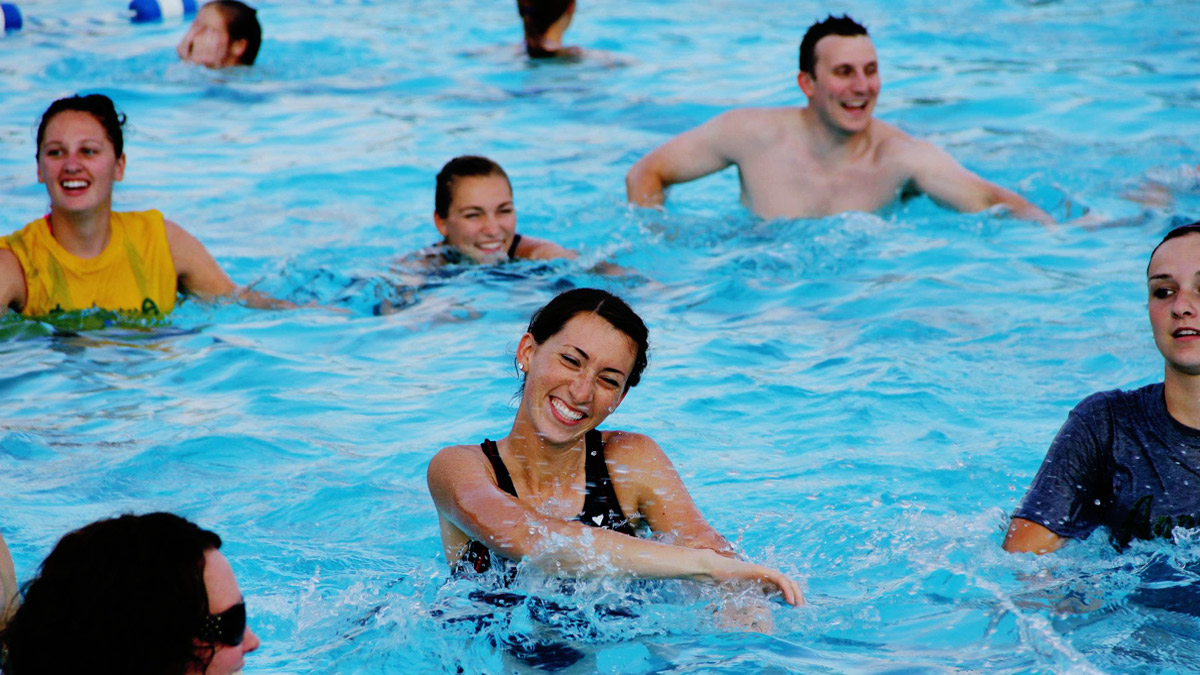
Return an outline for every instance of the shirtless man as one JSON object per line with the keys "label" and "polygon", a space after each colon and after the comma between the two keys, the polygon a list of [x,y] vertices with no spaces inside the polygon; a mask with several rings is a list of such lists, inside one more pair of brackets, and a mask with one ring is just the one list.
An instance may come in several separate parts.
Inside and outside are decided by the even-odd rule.
{"label": "shirtless man", "polygon": [[628,201],[644,206],[662,206],[666,186],[694,180],[736,164],[739,170],[742,203],[762,218],[815,218],[852,210],[874,213],[904,193],[925,193],[941,205],[969,213],[1004,204],[1016,217],[1052,224],[1053,218],[1021,196],[989,182],[962,167],[950,155],[930,143],[913,138],[893,126],[871,118],[881,85],[875,50],[865,28],[848,17],[829,17],[809,28],[800,46],[799,86],[808,99],[808,107],[750,108],[729,111],[666,142],[636,163],[626,176]]}

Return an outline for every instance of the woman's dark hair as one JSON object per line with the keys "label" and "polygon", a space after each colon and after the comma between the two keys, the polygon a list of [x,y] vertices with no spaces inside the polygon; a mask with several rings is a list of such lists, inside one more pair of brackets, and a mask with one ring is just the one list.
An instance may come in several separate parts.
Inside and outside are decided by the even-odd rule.
{"label": "woman's dark hair", "polygon": [[37,133],[35,157],[39,157],[47,126],[53,117],[62,112],[75,111],[88,113],[95,117],[104,129],[108,138],[114,147],[116,157],[119,158],[123,152],[123,134],[122,127],[125,123],[126,116],[116,110],[111,99],[101,94],[92,94],[84,96],[76,95],[54,101],[42,115]]}
{"label": "woman's dark hair", "polygon": [[569,10],[574,6],[576,0],[517,0],[518,10],[524,24],[527,36],[542,37],[550,27]]}
{"label": "woman's dark hair", "polygon": [[456,157],[447,162],[436,177],[435,198],[435,211],[440,218],[448,218],[450,205],[452,201],[454,184],[459,177],[482,177],[496,175],[503,177],[509,185],[510,193],[512,189],[511,182],[502,167],[496,162],[486,157],[469,155]]}
{"label": "woman's dark hair", "polygon": [[[1200,234],[1200,220],[1186,225],[1177,227],[1168,232],[1153,250],[1150,257],[1150,260],[1161,246],[1168,241],[1177,238],[1190,234]],[[1147,268],[1147,274],[1149,271],[1149,262]]]}
{"label": "woman's dark hair", "polygon": [[194,642],[209,612],[207,591],[203,579],[206,551],[221,547],[219,536],[171,513],[153,513],[139,516],[129,515],[98,521],[64,536],[42,564],[38,575],[25,586],[23,603],[0,637],[0,645],[8,650],[0,667],[5,675],[41,675],[65,673],[163,675],[183,675],[191,665],[204,671],[212,657],[213,648],[199,650]]}
{"label": "woman's dark hair", "polygon": [[527,329],[537,344],[542,344],[562,329],[568,321],[578,314],[593,313],[604,319],[615,328],[630,338],[636,346],[637,351],[633,367],[626,381],[626,389],[637,386],[641,375],[648,363],[648,331],[642,319],[620,298],[603,290],[590,288],[580,288],[561,293],[534,314]]}
{"label": "woman's dark hair", "polygon": [[246,40],[246,48],[239,58],[240,65],[253,66],[261,46],[262,32],[261,25],[257,18],[257,11],[253,8],[238,0],[212,0],[204,5],[212,5],[218,9],[225,20],[230,42],[241,40]]}

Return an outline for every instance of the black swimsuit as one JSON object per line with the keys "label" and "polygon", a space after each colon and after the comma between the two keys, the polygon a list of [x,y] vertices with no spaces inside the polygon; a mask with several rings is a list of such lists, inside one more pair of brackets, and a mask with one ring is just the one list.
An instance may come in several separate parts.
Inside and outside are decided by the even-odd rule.
{"label": "black swimsuit", "polygon": [[[637,531],[625,516],[621,508],[605,461],[604,448],[601,432],[594,429],[585,434],[585,496],[582,510],[575,520],[593,527],[598,527],[636,536]],[[491,551],[479,541],[470,540],[461,557],[454,567],[456,573],[473,570],[480,573],[487,571],[491,566]],[[496,475],[498,487],[514,497],[518,497],[509,472],[500,457],[495,442],[485,439],[480,448],[491,463]]]}

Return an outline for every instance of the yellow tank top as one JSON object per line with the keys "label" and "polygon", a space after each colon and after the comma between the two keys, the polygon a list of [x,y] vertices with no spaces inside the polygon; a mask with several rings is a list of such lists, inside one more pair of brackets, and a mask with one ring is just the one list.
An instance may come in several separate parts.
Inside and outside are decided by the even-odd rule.
{"label": "yellow tank top", "polygon": [[88,259],[80,258],[66,251],[53,237],[46,217],[31,222],[21,230],[0,239],[0,248],[11,249],[23,268],[27,290],[26,301],[21,313],[34,318],[59,312],[97,308],[164,315],[173,309],[177,291],[177,274],[167,241],[163,215],[157,209],[140,212],[112,212],[111,217],[111,236],[108,245],[98,256]]}

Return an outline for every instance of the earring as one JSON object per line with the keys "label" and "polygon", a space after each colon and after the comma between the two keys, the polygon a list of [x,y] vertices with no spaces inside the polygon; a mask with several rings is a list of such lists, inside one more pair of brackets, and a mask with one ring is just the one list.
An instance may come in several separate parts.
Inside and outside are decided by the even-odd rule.
{"label": "earring", "polygon": [[517,366],[517,367],[519,371],[524,372],[525,369],[523,364],[519,362],[518,361]]}

